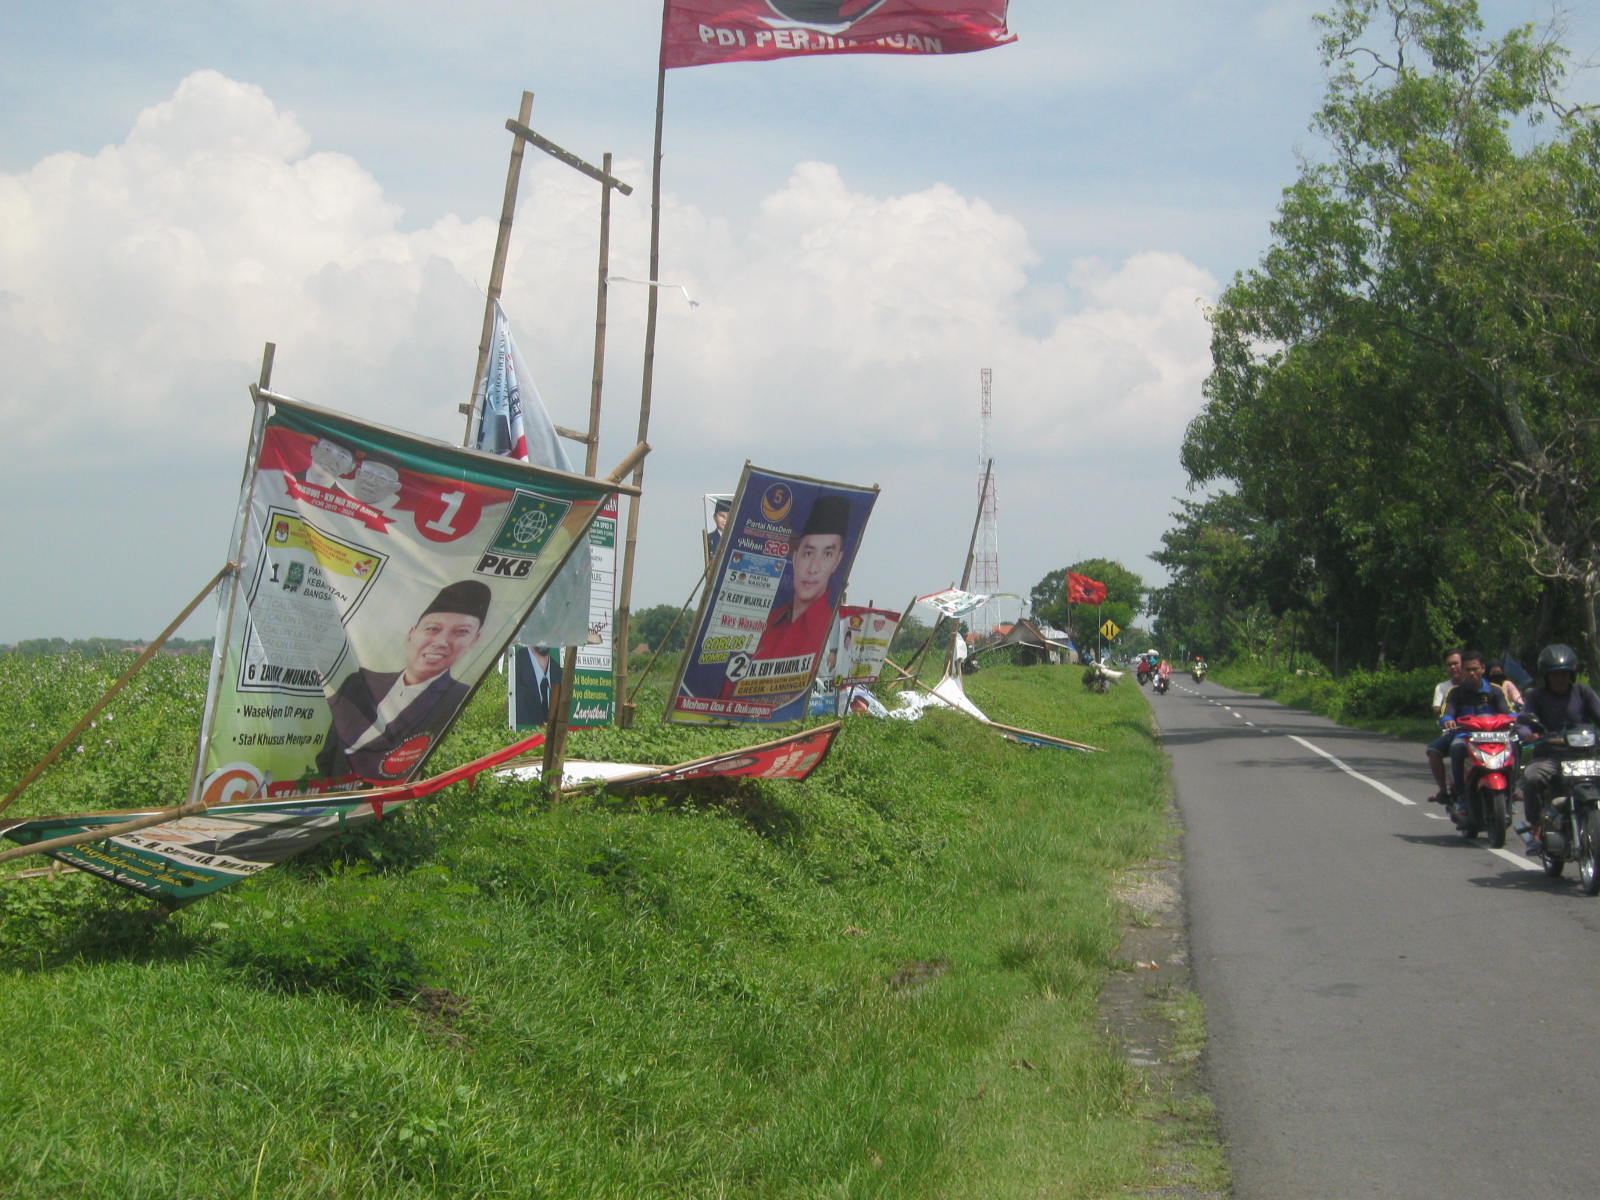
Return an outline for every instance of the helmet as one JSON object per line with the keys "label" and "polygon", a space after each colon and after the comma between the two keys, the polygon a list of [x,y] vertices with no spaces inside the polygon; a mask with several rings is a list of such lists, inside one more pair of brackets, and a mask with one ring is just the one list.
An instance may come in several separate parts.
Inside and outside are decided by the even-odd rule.
{"label": "helmet", "polygon": [[1578,654],[1568,645],[1557,643],[1546,647],[1541,651],[1537,663],[1537,669],[1541,680],[1551,671],[1568,671],[1576,674],[1579,664]]}

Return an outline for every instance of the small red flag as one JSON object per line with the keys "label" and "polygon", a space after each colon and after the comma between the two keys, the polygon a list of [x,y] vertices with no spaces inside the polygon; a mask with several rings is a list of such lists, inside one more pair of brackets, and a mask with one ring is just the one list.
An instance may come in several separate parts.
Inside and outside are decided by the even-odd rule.
{"label": "small red flag", "polygon": [[723,62],[755,61],[802,55],[850,53],[943,54],[980,51],[1016,40],[1006,27],[1007,0],[665,0],[660,62],[663,69]]}
{"label": "small red flag", "polygon": [[1099,604],[1104,602],[1107,593],[1105,585],[1088,577],[1069,571],[1067,575],[1067,599],[1069,603],[1080,604]]}

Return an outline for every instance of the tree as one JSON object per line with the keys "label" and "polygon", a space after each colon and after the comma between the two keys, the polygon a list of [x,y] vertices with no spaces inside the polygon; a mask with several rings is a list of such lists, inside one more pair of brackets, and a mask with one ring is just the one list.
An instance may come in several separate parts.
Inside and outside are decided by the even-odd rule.
{"label": "tree", "polygon": [[[1445,641],[1542,639],[1551,626],[1578,616],[1595,644],[1600,508],[1578,484],[1600,466],[1600,377],[1592,351],[1600,312],[1600,268],[1593,250],[1600,211],[1595,124],[1556,100],[1565,52],[1526,26],[1486,41],[1474,0],[1343,0],[1322,21],[1329,88],[1315,123],[1330,147],[1328,160],[1307,165],[1285,196],[1260,266],[1235,278],[1212,315],[1213,361],[1205,407],[1187,431],[1182,458],[1193,485],[1225,485],[1253,526],[1248,535],[1259,570],[1278,574],[1245,589],[1276,613],[1304,612],[1325,641],[1340,630],[1369,657],[1426,661]],[[1512,135],[1548,122],[1555,128],[1544,142],[1519,153]],[[1168,549],[1181,557],[1195,550],[1180,539]],[[1543,588],[1528,567],[1565,589]],[[1162,601],[1176,615],[1179,597]]]}
{"label": "tree", "polygon": [[[1035,620],[1063,629],[1077,637],[1092,636],[1094,629],[1109,618],[1122,628],[1130,627],[1144,604],[1146,589],[1141,578],[1116,561],[1093,557],[1051,572],[1030,590],[1031,611]],[[1067,572],[1086,576],[1104,584],[1107,590],[1105,602],[1098,606],[1070,605],[1066,599]]]}
{"label": "tree", "polygon": [[694,616],[692,612],[683,613],[676,605],[660,604],[632,614],[630,640],[647,645],[654,653],[679,653],[686,648]]}

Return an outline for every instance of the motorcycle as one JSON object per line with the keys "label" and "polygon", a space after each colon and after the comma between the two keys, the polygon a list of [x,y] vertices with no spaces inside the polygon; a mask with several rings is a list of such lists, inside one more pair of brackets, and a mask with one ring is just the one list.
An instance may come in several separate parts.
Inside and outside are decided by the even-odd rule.
{"label": "motorcycle", "polygon": [[1191,669],[1191,677],[1196,684],[1202,683],[1206,676],[1208,668],[1204,662],[1197,660]]}
{"label": "motorcycle", "polygon": [[1150,681],[1152,672],[1148,662],[1141,660],[1136,672],[1139,685],[1142,687],[1147,685]]}
{"label": "motorcycle", "polygon": [[1156,694],[1165,694],[1169,686],[1169,682],[1167,677],[1157,672],[1154,677],[1153,688]]}
{"label": "motorcycle", "polygon": [[1467,750],[1462,772],[1462,789],[1458,805],[1452,806],[1451,819],[1463,837],[1473,838],[1481,831],[1486,832],[1488,843],[1492,848],[1503,848],[1511,818],[1511,796],[1517,761],[1517,742],[1512,727],[1515,718],[1507,713],[1459,716],[1456,723],[1466,731]]}
{"label": "motorcycle", "polygon": [[1560,760],[1560,774],[1554,782],[1542,813],[1542,866],[1546,876],[1559,877],[1568,861],[1577,862],[1582,891],[1588,896],[1600,895],[1600,750],[1597,746],[1597,733],[1594,725],[1577,725],[1542,740],[1578,753]]}

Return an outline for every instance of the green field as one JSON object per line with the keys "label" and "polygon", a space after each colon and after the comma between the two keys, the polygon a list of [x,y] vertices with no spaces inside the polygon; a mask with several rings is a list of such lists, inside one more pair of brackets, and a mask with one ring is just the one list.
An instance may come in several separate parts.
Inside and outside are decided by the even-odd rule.
{"label": "green field", "polygon": [[[827,764],[805,785],[748,784],[641,798],[547,801],[525,786],[490,778],[416,805],[363,839],[325,848],[165,918],[147,902],[80,874],[0,880],[0,1038],[0,1194],[34,1197],[912,1197],[1105,1196],[1152,1192],[1175,1141],[1206,1136],[1204,1115],[1173,1121],[1166,1099],[1099,1032],[1095,997],[1114,960],[1126,915],[1111,894],[1116,876],[1169,842],[1166,768],[1139,688],[1087,695],[1074,668],[996,668],[971,676],[968,691],[993,719],[1106,747],[1100,756],[1021,747],[956,714],[936,713],[915,724],[852,717]],[[5,815],[170,801],[184,791],[205,665],[165,659]],[[0,658],[0,681],[12,707],[0,743],[7,789],[125,663]],[[647,694],[638,731],[575,734],[574,755],[667,762],[758,737],[662,726]],[[466,759],[504,741],[494,687],[476,699],[429,769]]]}

